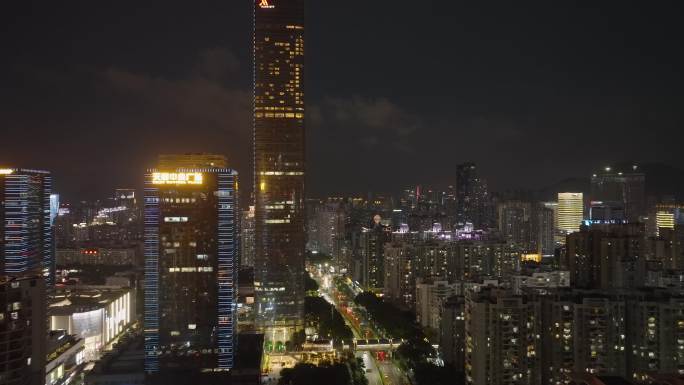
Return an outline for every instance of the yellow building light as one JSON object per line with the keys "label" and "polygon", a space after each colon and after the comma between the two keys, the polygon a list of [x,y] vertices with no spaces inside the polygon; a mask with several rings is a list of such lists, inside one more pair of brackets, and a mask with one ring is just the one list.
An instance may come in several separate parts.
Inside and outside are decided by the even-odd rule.
{"label": "yellow building light", "polygon": [[152,174],[152,184],[159,185],[201,185],[203,182],[203,174],[198,172],[184,173],[156,172]]}
{"label": "yellow building light", "polygon": [[260,0],[259,7],[263,9],[270,9],[274,8],[274,5],[271,5],[268,0]]}
{"label": "yellow building light", "polygon": [[260,191],[262,191],[262,192],[266,190],[266,184],[265,182],[261,182],[260,185]]}
{"label": "yellow building light", "polygon": [[522,254],[521,257],[521,261],[531,261],[539,263],[541,263],[542,259],[542,255],[537,253],[532,253],[534,254]]}
{"label": "yellow building light", "polygon": [[675,229],[675,214],[671,211],[658,211],[656,214],[656,232],[659,237],[661,228],[670,229]]}
{"label": "yellow building light", "polygon": [[0,169],[0,175],[8,175],[13,173],[15,171],[12,169]]}
{"label": "yellow building light", "polygon": [[583,193],[558,193],[558,204],[556,212],[558,225],[558,230],[565,234],[569,234],[578,231],[583,220],[584,208]]}

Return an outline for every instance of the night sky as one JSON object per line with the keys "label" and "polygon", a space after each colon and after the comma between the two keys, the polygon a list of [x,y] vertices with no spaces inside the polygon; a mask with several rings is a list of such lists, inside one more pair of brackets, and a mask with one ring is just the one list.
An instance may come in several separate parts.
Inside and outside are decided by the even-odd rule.
{"label": "night sky", "polygon": [[[594,168],[619,160],[660,161],[684,168],[684,90],[681,13],[672,2],[648,2],[637,8],[628,2],[583,6],[561,1],[529,2],[310,0],[308,9],[306,82],[309,190],[311,196],[372,191],[394,192],[409,184],[454,184],[457,163],[474,160],[495,189],[543,187],[568,177],[588,176]],[[103,197],[115,187],[140,186],[145,168],[152,165],[158,153],[215,152],[227,155],[232,166],[241,173],[243,185],[251,185],[252,2],[247,0],[171,1],[21,1],[4,4],[0,16],[2,51],[0,63],[0,165],[49,169],[55,174],[56,189],[69,199]]]}

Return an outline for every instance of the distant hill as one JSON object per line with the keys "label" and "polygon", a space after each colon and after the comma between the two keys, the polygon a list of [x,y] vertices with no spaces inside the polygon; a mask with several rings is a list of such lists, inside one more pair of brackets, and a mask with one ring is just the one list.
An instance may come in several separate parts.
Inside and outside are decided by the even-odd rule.
{"label": "distant hill", "polygon": [[[682,169],[661,163],[643,163],[639,165],[640,169],[646,176],[646,196],[660,198],[670,196],[674,197],[678,202],[684,202],[684,169]],[[558,192],[582,192],[589,195],[590,189],[590,178],[573,177],[565,179],[538,191],[538,199],[543,200],[555,200]]]}
{"label": "distant hill", "polygon": [[682,169],[661,163],[647,163],[640,166],[642,170],[646,175],[646,188],[647,196],[653,196],[660,197],[669,195],[675,197],[678,202],[684,202],[684,169]]}
{"label": "distant hill", "polygon": [[585,194],[588,194],[590,190],[590,177],[583,178],[575,177],[573,178],[568,178],[546,187],[538,191],[538,199],[545,201],[556,201],[558,192],[581,192]]}

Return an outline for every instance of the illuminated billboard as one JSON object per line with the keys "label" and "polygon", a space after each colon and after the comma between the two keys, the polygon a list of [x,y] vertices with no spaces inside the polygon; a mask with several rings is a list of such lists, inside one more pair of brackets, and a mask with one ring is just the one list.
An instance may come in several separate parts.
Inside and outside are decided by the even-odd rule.
{"label": "illuminated billboard", "polygon": [[152,184],[159,185],[169,184],[170,185],[201,185],[203,182],[203,173],[196,172],[182,173],[156,172],[152,174]]}
{"label": "illuminated billboard", "polygon": [[270,4],[269,1],[270,0],[260,0],[259,7],[265,9],[270,9],[274,8],[274,5]]}

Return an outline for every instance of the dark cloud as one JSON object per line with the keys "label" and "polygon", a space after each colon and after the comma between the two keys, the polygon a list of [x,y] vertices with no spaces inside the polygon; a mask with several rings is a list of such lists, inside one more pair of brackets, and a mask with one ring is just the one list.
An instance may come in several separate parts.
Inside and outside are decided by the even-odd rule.
{"label": "dark cloud", "polygon": [[177,134],[191,137],[197,133],[216,132],[224,134],[226,139],[245,141],[250,139],[252,98],[250,91],[227,87],[214,80],[202,77],[194,77],[178,80],[171,80],[141,75],[118,69],[109,69],[104,74],[115,95],[122,99],[118,102],[135,103],[145,109],[145,114],[133,123],[142,126],[147,124],[162,125],[168,130]]}
{"label": "dark cloud", "polygon": [[[227,155],[231,166],[241,171],[245,186],[251,180],[249,160],[250,156],[252,95],[250,91],[230,82],[225,75],[220,79],[213,75],[229,74],[239,68],[234,56],[226,50],[209,50],[198,55],[197,62],[186,75],[176,79],[139,73],[115,67],[99,70],[82,70],[74,72],[52,74],[48,71],[38,71],[34,77],[47,92],[45,97],[58,104],[61,91],[53,95],[54,89],[69,88],[72,84],[81,85],[70,89],[70,110],[58,110],[36,117],[29,111],[14,110],[9,112],[7,128],[18,143],[33,143],[30,154],[24,148],[4,149],[2,161],[54,170],[57,189],[68,197],[83,196],[90,197],[107,196],[114,187],[129,186],[140,186],[145,168],[153,166],[158,153],[213,152]],[[53,161],[55,156],[60,157],[58,162]]]}
{"label": "dark cloud", "polygon": [[216,48],[208,49],[201,53],[200,60],[195,69],[196,74],[211,80],[220,81],[226,81],[226,80],[240,75],[240,64],[236,55],[225,48],[217,47]]}
{"label": "dark cloud", "polygon": [[416,133],[425,124],[421,118],[404,110],[386,97],[362,97],[357,95],[348,98],[336,97],[326,97],[321,104],[313,106],[313,116],[310,120],[312,130],[317,131],[322,129],[333,132],[341,133],[343,137],[359,143],[367,150],[371,150],[381,146],[389,145],[389,148],[402,153],[414,151],[409,142],[410,136]]}
{"label": "dark cloud", "polygon": [[[676,7],[664,3],[656,5],[558,2],[535,4],[395,0],[390,3],[360,0],[340,2],[308,1],[306,83],[309,196],[373,190],[391,192],[413,183],[453,183],[458,162],[476,161],[494,189],[540,187],[571,176],[587,176],[597,166],[623,160],[662,161],[684,168],[681,145],[684,141],[682,55],[682,27]],[[97,197],[116,187],[140,184],[142,170],[161,152],[216,152],[226,154],[249,187],[251,176],[252,3],[210,0],[190,5],[185,1],[145,2],[35,2],[9,2],[1,14],[3,59],[0,63],[0,163],[53,169],[56,188],[70,197]]]}

